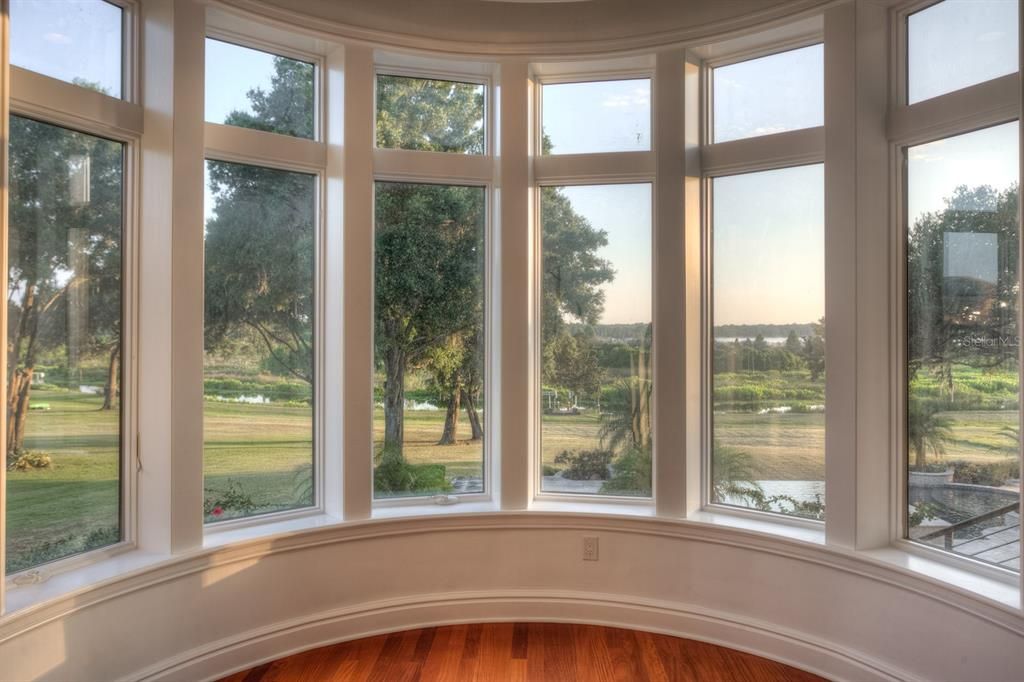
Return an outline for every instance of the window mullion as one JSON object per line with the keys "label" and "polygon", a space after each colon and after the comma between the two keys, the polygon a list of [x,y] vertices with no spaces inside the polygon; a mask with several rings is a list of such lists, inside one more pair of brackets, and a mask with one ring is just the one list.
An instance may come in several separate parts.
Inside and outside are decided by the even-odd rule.
{"label": "window mullion", "polygon": [[172,444],[168,496],[171,552],[181,552],[200,547],[203,541],[203,372],[204,282],[203,155],[205,6],[195,3],[182,3],[174,7],[174,91],[173,102],[174,122],[172,176],[173,219],[172,224],[171,281],[174,294],[171,300],[171,432]]}
{"label": "window mullion", "polygon": [[319,172],[326,164],[326,146],[321,142],[240,127],[206,122],[204,136],[206,156],[217,160],[313,172]]}
{"label": "window mullion", "polygon": [[354,45],[345,47],[344,64],[344,166],[345,170],[343,202],[344,219],[343,242],[344,262],[342,339],[342,368],[344,379],[342,387],[343,423],[342,429],[343,483],[343,515],[346,520],[364,519],[371,515],[372,493],[373,415],[373,374],[374,360],[373,341],[374,289],[373,270],[374,248],[374,178],[373,174],[375,73],[372,48]]}
{"label": "window mullion", "polygon": [[373,153],[375,177],[379,180],[412,181],[423,181],[428,182],[442,180],[448,184],[485,184],[491,182],[494,166],[493,157],[481,155],[467,155],[443,152],[409,151],[405,150],[376,148]]}
{"label": "window mullion", "polygon": [[31,116],[42,117],[87,132],[106,131],[108,136],[112,131],[122,138],[129,138],[141,135],[143,128],[143,109],[141,105],[133,103],[16,66],[10,66],[10,81],[12,106],[17,111]]}
{"label": "window mullion", "polygon": [[706,176],[718,176],[823,162],[825,154],[825,127],[822,126],[707,145],[702,149],[701,158],[702,170]]}
{"label": "window mullion", "polygon": [[[687,266],[695,263],[685,251],[687,195],[680,202],[679,189],[685,182],[686,115],[697,111],[684,102],[685,53],[681,50],[657,54],[653,84],[653,109],[654,139],[658,140],[654,189],[653,242],[653,421],[653,491],[657,512],[660,516],[681,517],[690,508],[688,496],[700,488],[688,486],[688,467],[687,426],[690,422],[691,410],[701,411],[699,403],[687,403],[688,340],[685,329],[688,309],[687,281],[695,282],[699,289],[699,279],[692,278]],[[679,305],[681,292],[685,304]]]}
{"label": "window mullion", "polygon": [[530,81],[529,66],[525,61],[509,60],[500,64],[500,148],[502,152],[498,161],[501,200],[498,215],[497,245],[499,257],[494,259],[495,269],[492,277],[500,294],[498,323],[494,332],[500,350],[491,395],[499,398],[499,438],[491,442],[498,444],[497,487],[502,510],[521,510],[528,506],[532,490],[536,419],[533,399],[535,378],[533,360],[535,356],[536,323],[532,304],[535,300],[536,279],[531,277],[534,241],[540,237],[534,231],[530,181]]}

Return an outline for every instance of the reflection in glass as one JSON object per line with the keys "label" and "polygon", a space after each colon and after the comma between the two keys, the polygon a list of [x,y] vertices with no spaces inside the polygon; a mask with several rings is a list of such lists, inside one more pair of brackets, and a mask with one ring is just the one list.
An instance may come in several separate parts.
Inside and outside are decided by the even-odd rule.
{"label": "reflection in glass", "polygon": [[314,300],[316,176],[221,161],[208,161],[205,251],[204,469],[204,519],[211,522],[313,505]]}
{"label": "reflection in glass", "polygon": [[649,497],[651,493],[652,439],[652,361],[651,188],[650,184],[547,187],[541,189],[542,247],[541,468],[541,489],[545,492]]}
{"label": "reflection in glass", "polygon": [[944,0],[910,15],[907,20],[908,100],[911,104],[1018,71],[1018,0]]}
{"label": "reflection in glass", "polygon": [[481,84],[388,75],[377,75],[376,144],[381,148],[473,154],[483,154],[485,150],[485,88]]}
{"label": "reflection in glass", "polygon": [[10,64],[98,91],[117,98],[122,97],[122,9],[111,3],[100,0],[10,0]]}
{"label": "reflection in glass", "polygon": [[480,493],[484,491],[485,341],[484,309],[486,200],[484,188],[476,187],[377,182],[375,198],[375,288],[374,493],[377,498],[442,494]]}
{"label": "reflection in glass", "polygon": [[713,135],[715,143],[819,126],[824,124],[824,45],[818,44],[719,67],[713,69]]}
{"label": "reflection in glass", "polygon": [[713,182],[712,329],[712,409],[711,498],[713,502],[816,519],[825,518],[825,380],[824,255],[824,180],[822,164],[715,178]]}
{"label": "reflection in glass", "polygon": [[908,534],[910,539],[1007,568],[1019,571],[1019,388],[1017,306],[1019,292],[1018,159],[1017,122],[907,148],[908,217],[907,254],[907,364]]}
{"label": "reflection in glass", "polygon": [[8,279],[7,468],[7,573],[14,572],[78,553],[117,543],[121,538],[120,482],[121,440],[123,149],[122,144],[12,115],[10,119],[10,179]]}
{"label": "reflection in glass", "polygon": [[643,151],[651,150],[650,128],[651,124],[650,79],[621,80],[549,84],[542,85],[542,154],[568,154]]}
{"label": "reflection in glass", "polygon": [[315,69],[313,64],[214,39],[207,38],[205,45],[205,118],[207,122],[224,124],[310,139],[315,136]]}

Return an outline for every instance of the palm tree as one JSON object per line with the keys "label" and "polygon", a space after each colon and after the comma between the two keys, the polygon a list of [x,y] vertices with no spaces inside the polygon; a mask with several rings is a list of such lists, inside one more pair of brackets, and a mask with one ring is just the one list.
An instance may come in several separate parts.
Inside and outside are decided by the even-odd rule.
{"label": "palm tree", "polygon": [[757,506],[764,504],[764,493],[760,486],[755,482],[757,471],[753,457],[747,452],[734,447],[722,445],[716,441],[713,446],[712,469],[712,493],[714,501],[721,502],[730,497],[742,499]]}
{"label": "palm tree", "polygon": [[945,443],[952,439],[952,419],[939,415],[940,409],[934,403],[911,397],[908,401],[907,437],[909,448],[915,453],[914,468],[920,470],[925,469],[927,452],[931,451],[937,456],[945,453]]}

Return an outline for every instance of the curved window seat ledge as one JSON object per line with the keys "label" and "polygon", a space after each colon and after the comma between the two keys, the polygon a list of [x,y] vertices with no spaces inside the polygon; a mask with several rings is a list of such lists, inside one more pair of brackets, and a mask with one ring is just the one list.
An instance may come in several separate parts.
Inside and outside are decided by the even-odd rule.
{"label": "curved window seat ledge", "polygon": [[488,529],[573,530],[648,535],[724,545],[791,557],[840,569],[950,601],[972,610],[980,602],[1020,619],[1020,590],[1013,576],[994,575],[934,559],[912,547],[897,546],[857,551],[826,545],[823,525],[711,510],[696,511],[686,520],[657,517],[652,504],[545,501],[535,503],[529,511],[496,511],[492,502],[475,502],[444,506],[433,504],[374,508],[372,519],[346,522],[322,513],[248,525],[207,530],[203,548],[174,556],[134,549],[48,575],[41,571],[41,581],[22,585],[8,580],[8,611],[0,620],[0,640],[19,629],[17,621],[33,612],[44,618],[57,617],[66,610],[179,576],[238,561],[258,558],[279,552],[354,540],[425,533]]}

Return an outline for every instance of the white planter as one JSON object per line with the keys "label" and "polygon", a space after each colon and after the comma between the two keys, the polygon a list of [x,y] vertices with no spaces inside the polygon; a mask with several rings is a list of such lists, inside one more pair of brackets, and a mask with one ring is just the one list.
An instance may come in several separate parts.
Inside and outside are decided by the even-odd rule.
{"label": "white planter", "polygon": [[950,468],[945,471],[936,473],[911,471],[909,473],[909,485],[913,487],[931,487],[949,484],[953,483],[954,472],[954,468]]}

